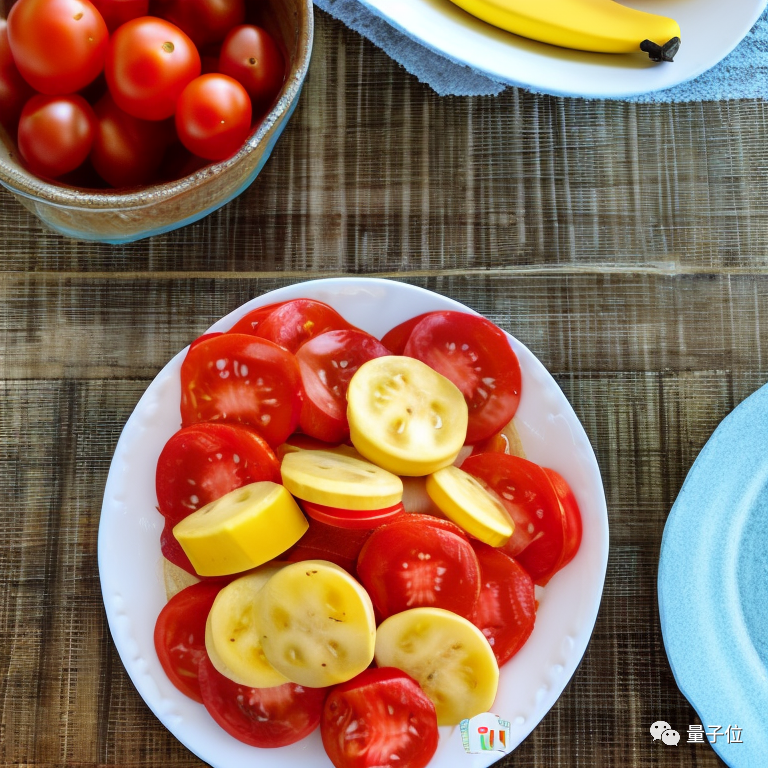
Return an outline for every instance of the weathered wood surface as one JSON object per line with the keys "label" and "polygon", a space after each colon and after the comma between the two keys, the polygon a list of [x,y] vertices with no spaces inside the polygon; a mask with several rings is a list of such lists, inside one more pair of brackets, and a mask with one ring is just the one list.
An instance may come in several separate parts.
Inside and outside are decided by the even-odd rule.
{"label": "weathered wood surface", "polygon": [[130,683],[108,635],[99,589],[95,543],[102,491],[120,429],[152,377],[172,355],[215,320],[247,299],[278,286],[316,276],[370,274],[397,277],[451,296],[479,310],[524,341],[557,378],[586,428],[598,456],[609,506],[612,548],[601,612],[586,657],[559,702],[505,766],[570,768],[722,765],[708,746],[682,744],[675,749],[652,743],[647,727],[663,718],[683,733],[697,716],[676,688],[664,654],[656,602],[656,574],[663,524],[688,469],[716,425],[735,405],[768,379],[768,137],[768,107],[762,102],[660,106],[590,103],[509,92],[496,99],[439,99],[368,43],[318,12],[314,63],[297,113],[260,178],[241,198],[195,226],[123,248],[70,242],[48,232],[4,192],[0,198],[0,585],[0,762],[5,766],[119,766],[123,768],[200,765],[152,716]]}

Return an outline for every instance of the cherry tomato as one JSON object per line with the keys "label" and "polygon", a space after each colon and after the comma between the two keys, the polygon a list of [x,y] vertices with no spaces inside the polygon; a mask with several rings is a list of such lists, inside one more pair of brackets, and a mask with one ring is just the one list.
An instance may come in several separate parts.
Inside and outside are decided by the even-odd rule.
{"label": "cherry tomato", "polygon": [[166,674],[175,687],[187,696],[198,702],[203,703],[198,671],[201,660],[208,660],[205,648],[205,625],[209,611],[222,585],[217,583],[200,583],[189,586],[178,593],[164,606],[159,615],[154,629],[154,644],[161,664]]}
{"label": "cherry tomato", "polygon": [[233,78],[241,83],[250,96],[255,114],[262,114],[273,104],[281,89],[286,73],[286,65],[282,52],[273,38],[262,28],[252,25],[242,25],[230,30],[223,43],[219,60],[219,71]]}
{"label": "cherry tomato", "polygon": [[317,559],[330,561],[347,570],[350,574],[355,575],[357,558],[363,546],[371,534],[371,529],[348,529],[330,525],[310,517],[308,521],[309,528],[300,541],[279,558],[288,562]]}
{"label": "cherry tomato", "polygon": [[147,120],[163,120],[173,115],[179,95],[190,82],[200,75],[201,63],[198,51],[187,35],[170,23],[153,17],[143,17],[126,22],[112,36],[109,43],[105,64],[105,73],[109,89],[115,102],[122,110],[135,117]]}
{"label": "cherry tomato", "polygon": [[195,79],[186,86],[179,97],[176,107],[175,122],[178,136],[183,145],[193,154],[212,161],[220,161],[232,156],[241,148],[250,132],[252,115],[250,98],[244,88],[234,79],[222,74],[205,74]]}
{"label": "cherry tomato", "polygon": [[258,329],[262,322],[276,309],[288,302],[278,302],[256,308],[247,314],[242,318],[230,329],[229,333],[241,333],[254,335],[258,335]]}
{"label": "cherry tomato", "polygon": [[466,538],[444,529],[419,515],[408,515],[375,530],[364,546],[358,558],[357,570],[361,582],[368,592],[374,605],[383,618],[414,607],[435,607],[452,611],[467,618],[471,617],[480,589],[480,574],[478,560]]}
{"label": "cherry tomato", "polygon": [[515,530],[511,538],[501,549],[515,558],[531,576],[536,584],[544,586],[560,567],[564,548],[564,521],[561,506],[551,482],[542,467],[519,457],[498,453],[489,453],[468,457],[462,465],[462,469],[480,480],[498,496],[515,522]]}
{"label": "cherry tomato", "polygon": [[304,433],[330,443],[339,443],[349,437],[349,425],[346,414],[347,406],[346,394],[351,378],[362,364],[372,359],[390,354],[388,349],[380,342],[365,332],[357,330],[340,330],[325,333],[315,336],[301,346],[296,354],[301,374],[304,396],[299,424]]}
{"label": "cherry tomato", "polygon": [[374,529],[385,523],[390,521],[405,511],[402,502],[390,507],[374,510],[363,511],[359,510],[351,510],[326,506],[302,500],[299,505],[309,517],[332,526],[351,529]]}
{"label": "cherry tomato", "polygon": [[148,15],[149,0],[91,0],[93,4],[101,14],[105,22],[110,33],[115,31],[121,25],[133,19]]}
{"label": "cherry tomato", "polygon": [[91,151],[91,161],[98,174],[112,187],[128,187],[148,184],[155,177],[162,162],[168,141],[168,132],[166,124],[160,121],[145,121],[127,114],[116,105],[108,92],[99,100],[94,109],[97,121],[93,147]]}
{"label": "cherry tomato", "polygon": [[221,42],[232,28],[243,23],[245,16],[245,0],[153,0],[152,13],[174,24],[187,34],[198,48]]}
{"label": "cherry tomato", "polygon": [[418,323],[432,313],[424,313],[403,322],[386,333],[381,340],[384,345],[395,355],[402,355],[408,340],[413,330]]}
{"label": "cherry tomato", "polygon": [[248,335],[228,333],[205,340],[190,349],[181,367],[182,398],[181,403],[182,424],[186,426],[202,421],[222,421],[240,423],[253,426],[273,448],[284,442],[297,426],[301,407],[300,373],[295,357],[271,342]]}
{"label": "cherry tomato", "polygon": [[563,553],[559,568],[564,567],[574,558],[580,546],[582,535],[582,520],[580,510],[574,494],[567,482],[559,473],[552,469],[544,468],[545,473],[551,481],[556,494],[560,502],[564,517],[564,544]]}
{"label": "cherry tomato", "polygon": [[15,131],[23,107],[27,100],[34,95],[34,90],[23,78],[19,72],[13,59],[8,39],[6,19],[0,19],[0,124],[11,133]]}
{"label": "cherry tomato", "polygon": [[56,178],[79,167],[89,155],[94,138],[96,119],[93,110],[80,95],[54,96],[36,95],[29,100],[22,110],[18,128],[18,149],[25,162],[33,172],[52,178]]}
{"label": "cherry tomato", "polygon": [[506,425],[513,417],[519,402],[521,390],[521,374],[518,361],[503,331],[489,321],[481,317],[453,311],[432,312],[415,326],[405,347],[403,354],[420,360],[451,380],[461,391],[470,409],[466,443],[472,444],[489,437]]}
{"label": "cherry tomato", "polygon": [[437,719],[434,705],[415,680],[399,669],[384,667],[366,670],[354,678],[333,688],[325,702],[321,724],[322,741],[329,758],[336,768],[373,768],[377,766],[397,766],[401,768],[425,768],[437,749],[438,739]]}
{"label": "cherry tomato", "polygon": [[219,673],[206,656],[200,660],[198,673],[203,703],[215,721],[228,733],[240,741],[252,746],[270,748],[286,746],[302,739],[314,730],[319,724],[326,692],[324,688],[311,688],[288,683],[276,687],[264,689],[251,688],[237,684]]}
{"label": "cherry tomato", "polygon": [[262,322],[257,335],[273,342],[295,354],[300,346],[313,337],[334,330],[357,330],[332,308],[321,302],[309,299],[297,299],[285,303],[269,314]]}
{"label": "cherry tomato", "polygon": [[89,84],[103,69],[108,38],[108,31],[103,19],[89,0],[19,0],[11,9],[8,19],[8,35],[13,56],[20,73],[32,87],[44,94],[55,95],[74,93]]}
{"label": "cherry tomato", "polygon": [[536,611],[536,601],[533,581],[528,573],[511,557],[502,551],[478,541],[473,540],[471,544],[479,560],[481,575],[481,592],[471,620],[483,633],[488,640],[500,666],[507,662],[524,644],[533,630]]}
{"label": "cherry tomato", "polygon": [[156,472],[156,487],[159,509],[172,526],[200,508],[234,490],[250,483],[267,480],[280,483],[279,463],[271,449],[260,435],[250,428],[233,424],[201,423],[183,428],[172,436],[165,445],[158,460]]}

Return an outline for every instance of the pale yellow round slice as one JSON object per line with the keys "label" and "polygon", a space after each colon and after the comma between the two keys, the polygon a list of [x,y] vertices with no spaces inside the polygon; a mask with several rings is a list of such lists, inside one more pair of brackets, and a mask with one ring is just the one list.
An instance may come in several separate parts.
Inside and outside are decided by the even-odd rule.
{"label": "pale yellow round slice", "polygon": [[266,657],[273,667],[294,683],[311,687],[325,687],[349,680],[367,668],[373,658],[376,630],[372,603],[366,591],[351,575],[335,564],[321,560],[307,560],[285,566],[270,579],[258,595],[257,606],[261,631],[261,643]]}
{"label": "pale yellow round slice", "polygon": [[465,441],[468,421],[468,409],[463,395],[453,383],[420,361],[403,356],[386,356],[365,362],[352,377],[347,392],[350,437],[356,449],[370,461],[398,475],[411,476],[427,475],[453,463]]}
{"label": "pale yellow round slice", "polygon": [[508,541],[514,530],[514,523],[500,501],[492,495],[473,476],[454,466],[450,466],[437,471],[428,477],[426,483],[426,492],[446,517],[458,525],[472,536],[493,547],[500,547]]}
{"label": "pale yellow round slice", "polygon": [[281,473],[284,486],[297,498],[322,505],[351,510],[375,510],[392,506],[402,501],[403,485],[400,478],[362,458],[338,452],[310,450],[305,450],[286,454],[281,464]]}
{"label": "pale yellow round slice", "polygon": [[415,608],[391,616],[378,627],[376,641],[375,658],[378,666],[397,667],[417,680],[435,706],[439,725],[457,725],[464,719],[489,710],[495,698],[498,686],[499,672],[496,660],[488,641],[479,629],[462,617],[447,610],[436,608]]}

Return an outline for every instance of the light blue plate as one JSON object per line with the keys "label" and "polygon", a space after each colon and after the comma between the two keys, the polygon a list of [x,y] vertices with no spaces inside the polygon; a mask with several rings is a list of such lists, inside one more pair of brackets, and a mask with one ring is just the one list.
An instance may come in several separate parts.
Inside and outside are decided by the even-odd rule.
{"label": "light blue plate", "polygon": [[[724,734],[728,726],[739,726],[742,743],[729,743],[722,734],[712,746],[730,768],[751,768],[768,765],[768,384],[737,407],[716,430],[696,460],[671,511],[663,535],[658,580],[659,607],[664,645],[678,686],[696,710],[706,731],[719,724]],[[678,728],[684,742],[687,738],[687,726]]]}

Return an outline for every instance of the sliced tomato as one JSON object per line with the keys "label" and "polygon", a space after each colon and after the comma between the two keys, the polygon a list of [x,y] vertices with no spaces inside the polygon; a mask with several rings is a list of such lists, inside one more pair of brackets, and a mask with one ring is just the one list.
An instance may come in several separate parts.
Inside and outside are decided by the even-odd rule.
{"label": "sliced tomato", "polygon": [[509,443],[503,432],[497,432],[490,437],[472,446],[472,451],[471,455],[475,455],[483,453],[509,453]]}
{"label": "sliced tomato", "polygon": [[204,578],[197,574],[188,557],[173,533],[173,524],[166,520],[160,537],[161,553],[167,560],[188,573],[199,578]]}
{"label": "sliced tomato", "polygon": [[263,320],[257,332],[258,336],[273,342],[291,352],[296,353],[300,346],[315,336],[334,330],[355,330],[353,326],[331,307],[321,302],[309,299],[297,299],[285,303],[278,307]]}
{"label": "sliced tomato", "polygon": [[435,707],[417,682],[401,670],[389,667],[366,670],[354,678],[333,688],[325,703],[321,723],[321,736],[328,757],[336,768],[374,768],[380,766],[397,766],[401,768],[424,768],[435,753],[438,742],[438,731]]}
{"label": "sliced tomato", "polygon": [[381,340],[383,345],[389,349],[393,355],[402,355],[408,340],[413,330],[418,323],[432,313],[424,313],[403,322],[386,333]]}
{"label": "sliced tomato", "polygon": [[242,333],[252,335],[256,335],[261,324],[276,308],[282,306],[287,302],[278,302],[259,307],[251,311],[242,318],[230,329],[229,333]]}
{"label": "sliced tomato", "polygon": [[347,418],[347,391],[351,378],[361,365],[369,360],[391,354],[389,350],[379,341],[365,332],[357,330],[337,330],[315,336],[302,345],[296,353],[301,374],[304,396],[299,424],[304,433],[330,443],[340,443],[349,436],[349,424]]}
{"label": "sliced tomato", "polygon": [[305,513],[311,518],[328,525],[349,529],[374,529],[394,519],[405,511],[402,503],[378,510],[371,510],[365,511],[344,509],[326,506],[302,500],[300,505]]}
{"label": "sliced tomato", "polygon": [[215,337],[224,335],[220,332],[212,332],[203,335],[192,341],[189,347],[188,352],[201,343]]}
{"label": "sliced tomato", "polygon": [[414,607],[433,607],[446,609],[468,618],[472,614],[480,589],[480,574],[478,560],[466,537],[445,529],[437,518],[419,515],[408,515],[373,531],[358,557],[357,571],[361,582],[368,592],[374,605],[383,618]]}
{"label": "sliced tomato", "polygon": [[319,724],[327,691],[322,688],[311,688],[289,683],[271,688],[252,688],[235,683],[219,673],[206,656],[199,663],[199,676],[202,702],[217,724],[233,737],[251,746],[266,748],[276,748],[295,743],[311,733]]}
{"label": "sliced tomato", "polygon": [[200,508],[234,490],[250,483],[268,480],[280,483],[279,463],[273,451],[262,437],[253,429],[239,425],[212,423],[200,423],[183,428],[169,439],[159,456],[156,472],[156,488],[159,510],[172,526]]}
{"label": "sliced tomato", "polygon": [[542,467],[519,457],[498,453],[488,453],[468,457],[462,465],[462,469],[480,480],[499,497],[515,523],[515,532],[502,549],[517,560],[528,572],[536,584],[544,586],[559,568],[563,556],[565,530],[561,506],[550,480]]}
{"label": "sliced tomato", "polygon": [[184,426],[204,421],[234,422],[253,426],[273,448],[283,442],[297,427],[301,406],[301,392],[299,368],[294,356],[270,341],[243,334],[227,334],[207,339],[191,347],[181,367],[181,418]]}
{"label": "sliced tomato", "polygon": [[503,665],[519,651],[533,631],[536,611],[536,602],[534,584],[529,574],[511,557],[502,551],[478,541],[472,541],[471,544],[479,560],[481,575],[481,592],[471,620],[483,633],[488,640],[499,665]]}
{"label": "sliced tomato", "polygon": [[310,517],[309,521],[309,528],[300,541],[279,558],[288,562],[316,559],[327,560],[336,564],[343,568],[351,574],[356,576],[356,566],[358,555],[371,533],[371,529],[359,529],[343,528],[325,523]]}
{"label": "sliced tomato", "polygon": [[203,702],[198,675],[200,660],[208,660],[205,648],[205,625],[209,611],[222,585],[218,583],[200,583],[189,586],[178,593],[164,606],[159,615],[154,629],[154,644],[161,664],[167,676],[177,689],[199,703]]}
{"label": "sliced tomato", "polygon": [[452,311],[432,312],[415,326],[402,353],[420,360],[453,382],[463,394],[468,405],[469,415],[466,443],[471,445],[490,437],[504,427],[512,418],[517,409],[521,392],[521,372],[517,358],[504,332],[488,320],[478,316]]}
{"label": "sliced tomato", "polygon": [[569,485],[561,475],[554,470],[547,468],[543,469],[551,481],[561,505],[564,517],[564,544],[562,557],[558,569],[562,568],[574,558],[580,546],[583,530],[581,513],[575,496]]}

